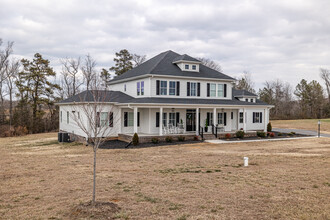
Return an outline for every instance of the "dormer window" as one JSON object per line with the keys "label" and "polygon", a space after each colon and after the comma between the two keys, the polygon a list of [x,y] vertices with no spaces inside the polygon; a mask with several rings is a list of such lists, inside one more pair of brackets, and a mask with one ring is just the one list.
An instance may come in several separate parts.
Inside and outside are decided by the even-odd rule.
{"label": "dormer window", "polygon": [[185,69],[189,69],[189,65],[187,64],[185,64]]}
{"label": "dormer window", "polygon": [[192,70],[196,70],[196,65],[192,65]]}

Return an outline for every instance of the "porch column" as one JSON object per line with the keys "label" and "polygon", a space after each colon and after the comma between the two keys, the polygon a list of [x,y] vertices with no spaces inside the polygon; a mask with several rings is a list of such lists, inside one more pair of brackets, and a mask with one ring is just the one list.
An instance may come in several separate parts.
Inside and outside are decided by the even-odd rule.
{"label": "porch column", "polygon": [[138,108],[136,107],[132,108],[134,109],[134,133],[137,133],[138,131],[138,125],[137,124],[138,120],[138,116],[137,111],[138,113]]}
{"label": "porch column", "polygon": [[196,136],[200,135],[199,134],[199,125],[200,127],[199,122],[199,108],[196,108]]}
{"label": "porch column", "polygon": [[246,114],[246,110],[247,109],[243,108],[243,129],[245,133],[246,131],[246,121],[247,119]]}
{"label": "porch column", "polygon": [[159,127],[159,135],[162,136],[163,134],[163,129],[162,131],[163,123],[163,107],[160,107],[160,112]]}
{"label": "porch column", "polygon": [[[119,110],[118,116],[117,116],[119,120],[117,121],[119,122],[114,124],[114,128],[116,125],[117,124],[118,124],[118,133],[122,133],[122,122],[123,124],[122,119],[122,110],[120,107]],[[116,115],[114,115],[114,120],[116,120]]]}
{"label": "porch column", "polygon": [[216,112],[216,108],[213,108],[213,125],[216,126],[216,116],[217,118]]}
{"label": "porch column", "polygon": [[267,115],[268,111],[267,110],[269,109],[265,108],[264,111],[264,115],[263,119],[264,125],[264,132],[267,132],[267,126],[268,122],[267,119],[268,113]]}

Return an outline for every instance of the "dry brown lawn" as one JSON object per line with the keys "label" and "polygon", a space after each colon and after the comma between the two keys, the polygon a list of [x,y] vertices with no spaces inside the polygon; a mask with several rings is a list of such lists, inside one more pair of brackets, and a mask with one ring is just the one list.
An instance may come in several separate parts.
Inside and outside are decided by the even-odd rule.
{"label": "dry brown lawn", "polygon": [[[84,210],[85,203],[91,200],[92,178],[92,149],[76,144],[56,144],[56,133],[50,133],[14,138],[0,138],[0,219],[69,219],[78,218],[91,219],[95,218],[124,219],[292,219],[330,219],[330,138],[319,138],[268,142],[229,144],[220,145],[204,143],[135,149],[111,150],[100,149],[98,153],[97,184],[97,201],[114,206]],[[242,167],[244,155],[249,157],[250,167]]]}
{"label": "dry brown lawn", "polygon": [[[310,130],[315,130],[315,132],[318,128],[318,119],[300,119],[298,120],[272,120],[271,122],[273,127],[280,128],[303,129]],[[327,133],[330,134],[330,119],[321,119],[321,130],[323,133]]]}

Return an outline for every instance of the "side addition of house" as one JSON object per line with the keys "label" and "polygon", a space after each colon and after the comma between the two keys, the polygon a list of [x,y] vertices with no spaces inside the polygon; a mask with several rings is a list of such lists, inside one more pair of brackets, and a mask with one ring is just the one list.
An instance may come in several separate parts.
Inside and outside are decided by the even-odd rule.
{"label": "side addition of house", "polygon": [[[132,136],[135,132],[141,136],[163,136],[179,134],[187,134],[199,135],[201,130],[205,133],[214,133],[214,128],[223,133],[233,133],[238,130],[243,130],[247,132],[261,130],[266,131],[269,120],[269,110],[272,106],[257,99],[257,95],[241,90],[233,89],[235,79],[205,66],[199,60],[187,55],[181,55],[171,51],[166,51],[154,57],[140,65],[109,81],[109,91],[98,91],[98,96],[107,107],[97,114],[100,126],[107,126],[111,128],[105,136],[117,137],[121,136]],[[82,136],[86,136],[72,118],[72,114],[83,114],[73,110],[74,105],[93,102],[92,91],[86,91],[58,103],[60,107],[60,130]]]}

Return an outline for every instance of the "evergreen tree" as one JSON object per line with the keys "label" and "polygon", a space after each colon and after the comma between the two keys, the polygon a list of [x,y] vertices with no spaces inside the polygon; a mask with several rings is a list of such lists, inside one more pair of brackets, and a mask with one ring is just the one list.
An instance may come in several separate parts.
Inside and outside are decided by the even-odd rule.
{"label": "evergreen tree", "polygon": [[111,71],[115,72],[116,75],[120,75],[129,70],[133,68],[133,64],[132,62],[133,56],[125,49],[123,49],[119,51],[121,52],[116,53],[116,58],[114,58],[115,66],[111,67],[110,70]]}
{"label": "evergreen tree", "polygon": [[102,84],[107,91],[108,86],[107,82],[111,79],[111,75],[109,71],[103,68],[101,71],[100,76],[102,80]]}
{"label": "evergreen tree", "polygon": [[37,53],[34,56],[33,62],[26,59],[22,59],[21,62],[24,68],[22,72],[19,73],[19,79],[17,82],[17,86],[19,91],[19,95],[23,99],[21,100],[22,104],[27,103],[31,106],[32,110],[32,120],[31,131],[34,133],[41,131],[41,124],[43,116],[45,113],[43,110],[43,106],[47,106],[54,101],[50,98],[54,96],[54,90],[61,88],[56,84],[52,83],[49,79],[50,77],[54,77],[57,75],[50,66],[49,68],[49,60],[43,59],[41,54]]}

